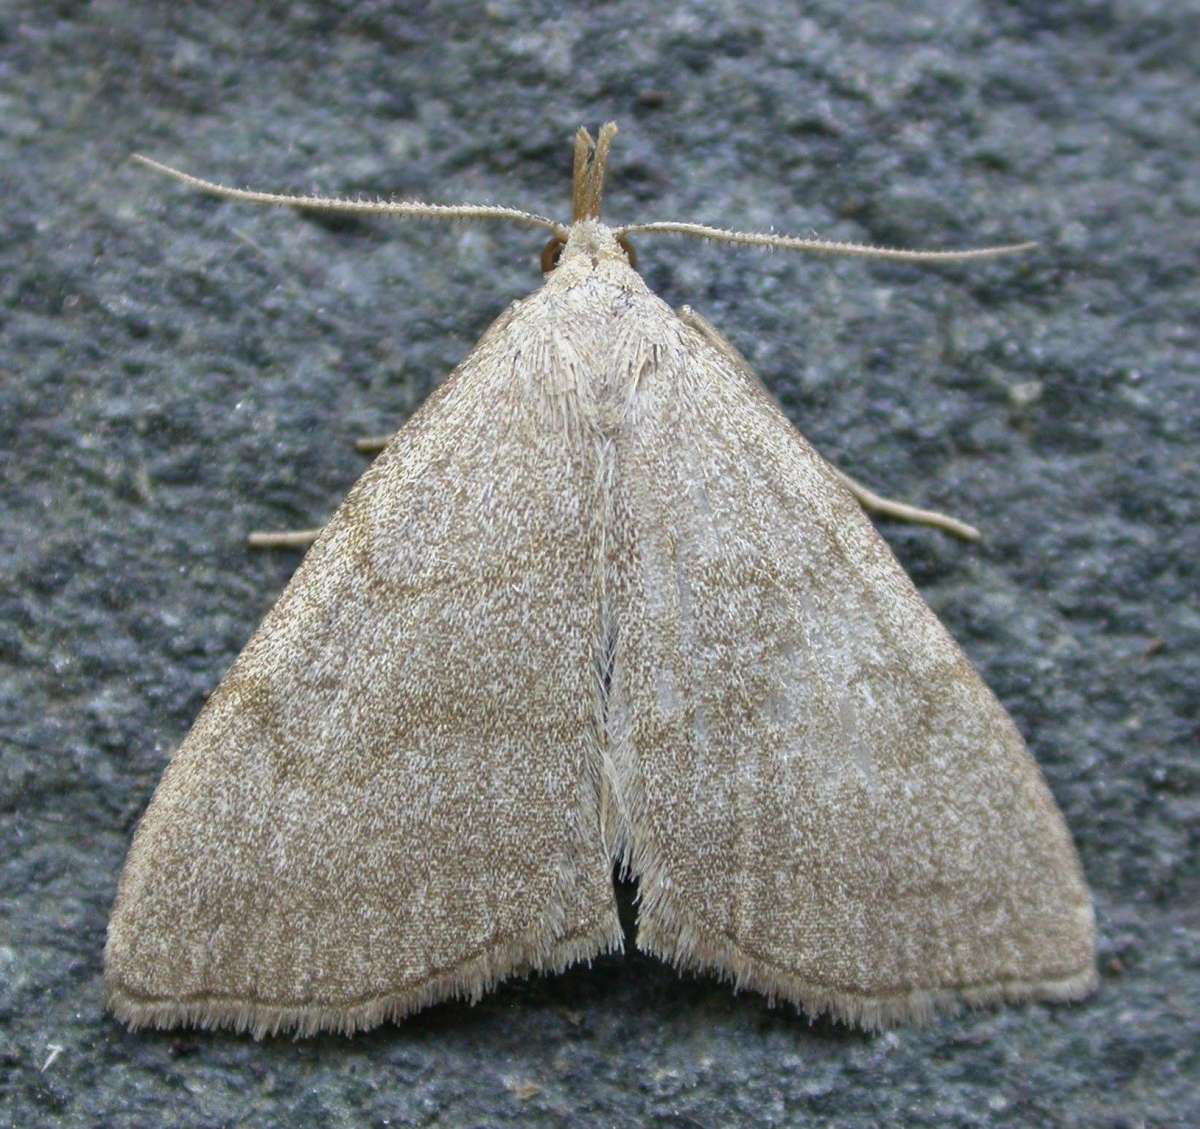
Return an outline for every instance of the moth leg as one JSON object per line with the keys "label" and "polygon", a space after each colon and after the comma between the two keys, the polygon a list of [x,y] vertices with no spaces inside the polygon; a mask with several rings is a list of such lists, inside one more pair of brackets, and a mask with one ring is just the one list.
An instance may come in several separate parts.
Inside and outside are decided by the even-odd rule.
{"label": "moth leg", "polygon": [[[269,532],[254,532],[248,535],[248,544],[251,548],[270,549],[307,548],[316,538],[321,529]],[[356,440],[354,446],[357,451],[364,454],[373,455],[383,450],[394,436],[388,434],[362,437]]]}
{"label": "moth leg", "polygon": [[316,540],[322,529],[288,531],[252,532],[247,536],[248,547],[262,549],[307,548]]}
{"label": "moth leg", "polygon": [[978,541],[981,537],[980,531],[972,525],[937,511],[927,510],[904,503],[882,497],[830,464],[834,472],[867,512],[899,520],[928,525],[937,528],[967,541]]}
{"label": "moth leg", "polygon": [[[981,537],[980,531],[972,525],[936,511],[927,510],[880,496],[830,464],[831,468],[866,512],[899,520],[928,525],[968,541],[978,541]],[[712,345],[725,354],[746,379],[753,384],[767,397],[774,399],[744,357],[708,320],[688,306],[683,306],[677,312],[680,319],[697,331]]]}
{"label": "moth leg", "polygon": [[[247,542],[249,547],[260,549],[283,549],[306,548],[311,545],[321,531],[320,529],[307,529],[309,530],[253,532],[248,535]],[[375,454],[382,450],[391,439],[390,435],[359,438],[355,443],[355,449],[364,454]]]}

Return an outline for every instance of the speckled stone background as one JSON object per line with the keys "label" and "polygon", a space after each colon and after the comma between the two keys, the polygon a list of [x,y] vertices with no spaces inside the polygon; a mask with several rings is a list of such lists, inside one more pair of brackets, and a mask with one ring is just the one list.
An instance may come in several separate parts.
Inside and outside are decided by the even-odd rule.
{"label": "speckled stone background", "polygon": [[[864,3],[536,3],[7,3],[0,4],[0,767],[0,1124],[5,1126],[982,1125],[1159,1126],[1200,1124],[1200,887],[1196,863],[1200,380],[1200,139],[1197,4],[1172,0]],[[452,1003],[357,1038],[254,1041],[226,1034],[129,1034],[102,1012],[101,954],[106,919],[132,828],[172,748],[296,565],[296,554],[252,555],[245,531],[319,523],[364,466],[351,440],[398,424],[508,302],[537,286],[541,236],[517,228],[333,221],[213,202],[126,163],[134,149],[243,186],[502,202],[566,216],[571,131],[620,121],[606,214],[617,219],[685,219],[924,247],[1036,238],[1042,249],[1019,260],[933,269],[811,259],[660,237],[639,244],[643,274],[668,301],[696,305],[748,355],[799,426],[836,462],[881,490],[976,521],[987,539],[972,547],[925,529],[885,525],[884,534],[1025,731],[1074,832],[1099,910],[1102,989],[1083,1005],[979,1012],[873,1038],[805,1018],[633,954],[502,988],[473,1008]]]}

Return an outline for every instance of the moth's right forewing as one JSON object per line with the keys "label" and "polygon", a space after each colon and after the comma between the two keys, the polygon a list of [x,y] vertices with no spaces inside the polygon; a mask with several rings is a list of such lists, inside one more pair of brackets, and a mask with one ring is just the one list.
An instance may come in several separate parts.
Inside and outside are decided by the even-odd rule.
{"label": "moth's right forewing", "polygon": [[604,456],[587,437],[590,389],[557,364],[538,294],[507,313],[357,483],[204,710],[168,768],[134,838],[110,926],[105,966],[111,1007],[133,1024],[227,1026],[262,1032],[360,1029],[451,995],[474,997],[500,977],[533,967],[552,969],[621,944],[608,856],[600,834],[601,687],[599,681],[601,513],[595,505]]}
{"label": "moth's right forewing", "polygon": [[626,858],[641,887],[639,944],[685,967],[713,968],[747,986],[868,1027],[915,1019],[964,1001],[1079,996],[1094,983],[1092,910],[1071,840],[1041,775],[1006,713],[924,602],[851,496],[731,355],[678,321],[654,331],[664,343],[656,370],[640,375],[618,440],[609,590],[618,631],[607,722],[626,825]]}

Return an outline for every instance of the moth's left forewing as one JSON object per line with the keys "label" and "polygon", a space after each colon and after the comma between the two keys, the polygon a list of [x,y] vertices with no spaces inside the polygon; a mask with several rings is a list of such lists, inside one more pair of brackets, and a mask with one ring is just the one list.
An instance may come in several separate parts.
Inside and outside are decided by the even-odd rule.
{"label": "moth's left forewing", "polygon": [[868,1026],[915,1019],[964,1001],[1078,997],[1094,984],[1092,910],[1071,840],[1039,771],[1006,713],[924,602],[850,494],[729,353],[658,304],[655,364],[630,377],[626,414],[617,434],[607,582],[616,642],[606,719],[628,864],[642,885],[639,944],[683,966],[713,968],[755,989]]}
{"label": "moth's left forewing", "polygon": [[352,489],[173,757],[134,838],[109,927],[105,964],[109,1007],[133,1026],[224,1026],[255,1033],[362,1030],[449,997],[474,998],[507,975],[564,966],[621,944],[608,854],[601,839],[599,629],[602,451],[592,440],[591,387],[561,361],[570,344],[550,333],[540,292],[504,314]]}

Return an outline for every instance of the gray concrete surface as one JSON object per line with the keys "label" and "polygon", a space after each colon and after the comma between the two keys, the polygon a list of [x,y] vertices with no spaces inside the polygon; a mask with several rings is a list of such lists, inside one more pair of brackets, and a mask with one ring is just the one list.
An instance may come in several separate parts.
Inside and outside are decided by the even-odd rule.
{"label": "gray concrete surface", "polygon": [[[7,3],[0,22],[0,1126],[874,1125],[1139,1127],[1199,1124],[1200,884],[1196,870],[1199,494],[1197,5],[1150,0],[1043,3],[689,3],[291,4]],[[809,437],[849,472],[902,498],[946,508],[986,530],[980,547],[890,524],[884,534],[1025,731],[1076,836],[1100,915],[1102,989],[1083,1005],[987,1011],[874,1037],[819,1023],[633,954],[502,988],[475,1007],[449,1004],[361,1037],[256,1042],[227,1034],[129,1034],[102,1012],[103,928],[130,834],[170,751],[295,566],[295,554],[251,555],[244,532],[319,522],[363,467],[351,440],[398,424],[507,303],[537,286],[540,237],[517,229],[320,220],[211,202],[127,164],[134,149],[238,185],[504,202],[566,216],[571,131],[611,117],[621,124],[606,213],[613,218],[679,218],[907,245],[954,246],[1033,237],[1042,249],[1020,261],[931,269],[809,259],[660,238],[639,244],[643,274],[668,301],[693,304],[737,342]]]}

